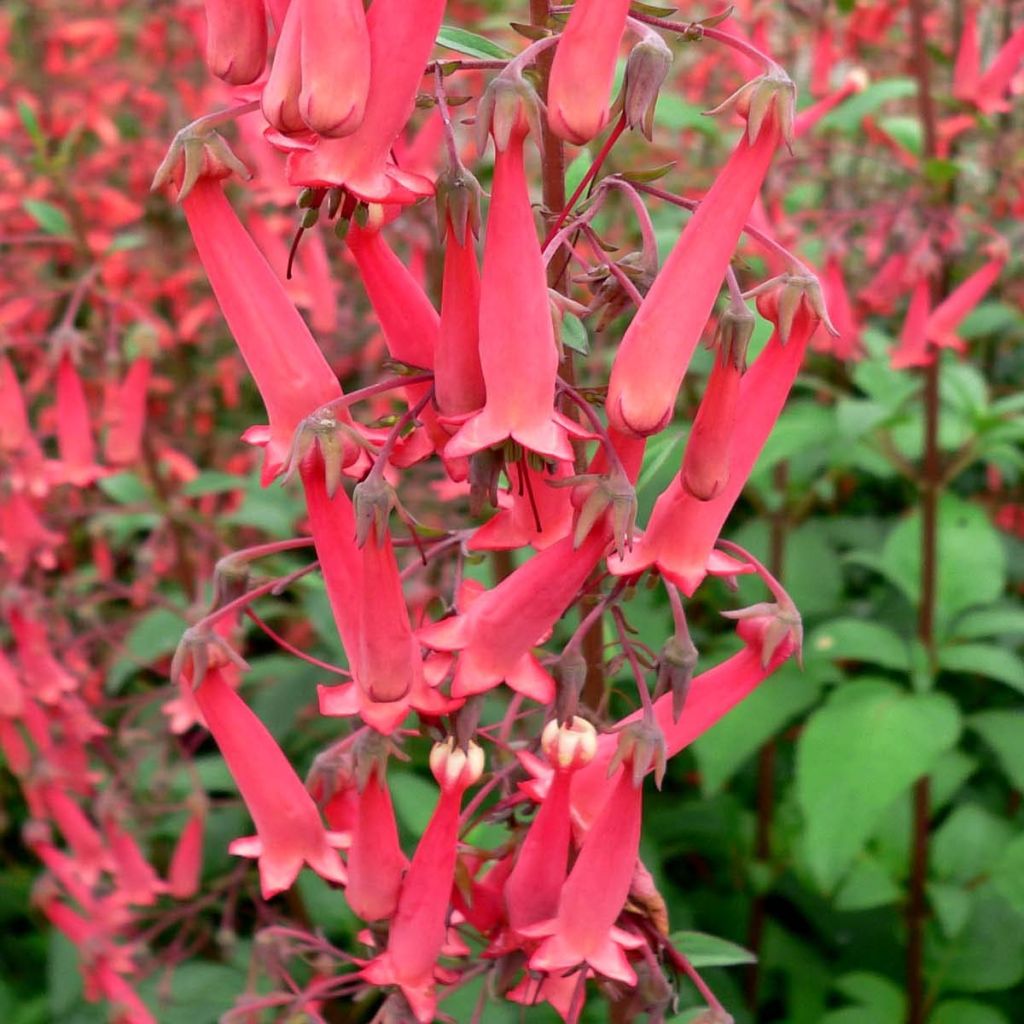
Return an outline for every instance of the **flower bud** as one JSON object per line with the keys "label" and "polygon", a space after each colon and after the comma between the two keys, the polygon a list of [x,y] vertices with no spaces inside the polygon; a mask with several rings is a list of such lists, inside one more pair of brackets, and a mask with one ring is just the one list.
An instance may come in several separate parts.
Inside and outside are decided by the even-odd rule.
{"label": "flower bud", "polygon": [[729,111],[734,111],[747,119],[747,139],[751,145],[757,140],[771,113],[776,121],[780,133],[787,146],[791,150],[794,137],[796,90],[794,83],[780,66],[774,65],[769,71],[746,83],[708,114],[713,115]]}
{"label": "flower bud", "polygon": [[633,129],[639,129],[648,140],[652,140],[655,109],[659,93],[672,65],[673,55],[671,49],[658,33],[652,31],[632,49],[627,61],[623,85],[622,105],[627,124]]}
{"label": "flower bud", "polygon": [[475,783],[482,775],[485,765],[485,758],[482,747],[470,740],[465,751],[456,745],[454,737],[449,737],[446,741],[435,743],[429,756],[430,768],[440,787],[445,790],[457,787],[464,788]]}
{"label": "flower bud", "polygon": [[443,244],[449,227],[453,230],[459,245],[465,245],[468,231],[474,236],[478,235],[480,226],[480,199],[482,190],[476,178],[464,167],[460,165],[447,168],[438,178],[435,188],[435,200],[440,240]]}
{"label": "flower bud", "polygon": [[595,728],[588,722],[578,716],[561,725],[557,720],[550,721],[544,728],[541,738],[541,746],[552,765],[561,770],[575,770],[583,767],[592,760],[597,750],[597,734]]}
{"label": "flower bud", "polygon": [[353,493],[353,502],[356,531],[356,544],[363,548],[372,528],[378,541],[382,541],[388,530],[388,519],[395,502],[394,490],[381,475],[372,472],[355,487]]}
{"label": "flower bud", "polygon": [[538,143],[542,136],[540,116],[541,105],[539,97],[533,87],[520,76],[503,74],[494,79],[481,97],[476,118],[478,150],[482,153],[486,148],[488,132],[493,136],[496,148],[501,152],[506,149],[513,134],[531,132]]}
{"label": "flower bud", "polygon": [[555,701],[556,721],[564,725],[571,723],[577,708],[580,695],[585,684],[588,668],[585,657],[576,645],[565,648],[555,665],[553,674],[556,682],[556,697]]}
{"label": "flower bud", "polygon": [[250,569],[247,563],[234,555],[228,555],[217,561],[214,570],[214,591],[211,612],[219,609],[239,598],[247,591],[250,580]]}
{"label": "flower bud", "polygon": [[265,66],[268,39],[267,32],[267,17],[263,0],[206,0],[207,39],[206,44],[206,60],[212,73],[229,84],[237,86],[250,84],[258,78]]}

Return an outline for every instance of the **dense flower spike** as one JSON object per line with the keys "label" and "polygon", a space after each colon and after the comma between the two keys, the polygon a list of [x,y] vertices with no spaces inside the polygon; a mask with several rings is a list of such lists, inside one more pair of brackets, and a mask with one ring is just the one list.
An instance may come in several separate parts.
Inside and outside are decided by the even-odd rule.
{"label": "dense flower spike", "polygon": [[[1021,275],[1014,275],[1014,219],[1024,210],[1009,131],[1020,98],[1024,30],[1005,12],[968,1],[778,5],[750,0],[695,21],[627,0],[488,5],[406,0],[204,0],[143,10],[136,0],[105,0],[101,17],[39,4],[28,19],[0,14],[0,744],[12,820],[43,873],[34,895],[40,922],[75,947],[85,998],[121,1024],[150,1024],[179,1006],[196,956],[221,979],[244,978],[223,1024],[373,1015],[376,1024],[490,1019],[489,1000],[548,1002],[567,1024],[662,1022],[678,1011],[706,1024],[733,1020],[683,954],[679,882],[716,889],[689,902],[687,927],[743,932],[763,954],[780,884],[836,911],[881,870],[877,857],[823,871],[822,833],[852,845],[859,827],[886,845],[898,823],[848,816],[822,831],[821,805],[852,811],[862,767],[857,744],[822,772],[821,736],[885,691],[886,722],[860,731],[884,759],[902,713],[921,730],[913,757],[917,812],[929,774],[950,759],[952,672],[1004,666],[1000,558],[982,558],[970,586],[944,588],[946,561],[957,562],[951,528],[984,555],[983,514],[1019,533],[1015,442],[1021,417],[1012,390]],[[938,978],[923,951],[944,964],[961,936],[924,935],[931,884],[948,878],[940,857],[927,857],[929,815],[915,812],[907,886],[908,1024],[953,1012],[927,1003],[928,982],[968,990],[967,966]],[[789,658],[802,666],[802,617],[778,578],[722,532],[756,538],[816,602],[806,676],[793,667],[722,722]],[[888,616],[901,533],[921,532],[920,579],[898,580],[920,615],[914,658],[891,636],[911,615]],[[971,688],[971,739],[993,748],[979,772],[1009,771],[1007,711],[977,712],[986,680]],[[867,545],[878,493],[904,521],[856,574],[830,572],[826,553]],[[976,912],[1008,899],[1012,844],[981,871]],[[720,812],[755,826],[728,835],[729,859],[699,856],[700,828]],[[793,773],[776,773],[768,748],[748,772],[738,769],[770,725],[793,720],[776,742]],[[819,979],[836,965],[829,943],[800,946],[795,962]],[[777,47],[795,61],[814,100],[796,113],[794,83],[769,53]],[[39,977],[11,979],[0,999],[13,1017]],[[705,576],[765,586],[746,608]],[[683,384],[697,343],[715,336],[707,375]],[[931,692],[895,690],[896,676],[927,662]],[[782,848],[773,842],[784,815],[799,811],[807,834]],[[725,80],[741,86],[713,111],[729,117],[694,120]],[[856,520],[820,529],[856,486]],[[984,387],[965,363],[976,342],[993,372]],[[973,788],[951,797],[945,836],[954,833]],[[751,964],[745,983],[751,1017],[766,987]],[[773,1013],[786,1017],[793,984],[772,982]],[[174,183],[185,218],[145,191]],[[188,110],[162,163],[155,135]],[[886,628],[855,630],[847,619],[881,612]],[[892,679],[853,678],[878,657]],[[718,724],[684,765],[670,759]],[[236,838],[247,807],[256,836]],[[792,410],[782,412],[810,351]]]}

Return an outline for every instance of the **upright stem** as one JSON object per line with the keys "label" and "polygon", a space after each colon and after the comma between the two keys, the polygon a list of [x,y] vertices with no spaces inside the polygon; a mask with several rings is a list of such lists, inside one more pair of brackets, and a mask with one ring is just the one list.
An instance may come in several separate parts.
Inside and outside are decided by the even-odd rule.
{"label": "upright stem", "polygon": [[[756,860],[764,865],[771,860],[771,826],[774,813],[776,766],[778,749],[776,740],[772,737],[759,750],[757,769],[757,810],[754,850]],[[777,579],[782,580],[789,520],[786,499],[788,480],[788,463],[784,461],[777,464],[773,472],[773,482],[780,504],[771,521],[770,536],[769,569]],[[759,1002],[761,974],[759,968],[761,949],[767,915],[765,893],[759,893],[754,897],[748,934],[748,946],[758,959],[748,967],[745,985],[747,1004],[755,1012]]]}
{"label": "upright stem", "polygon": [[[936,594],[937,544],[937,511],[942,472],[938,441],[940,406],[940,361],[936,352],[932,361],[923,371],[924,451],[921,478],[921,560],[920,603],[918,611],[918,636],[933,665],[935,651],[934,620]],[[909,889],[906,909],[907,931],[907,1024],[924,1024],[928,1011],[924,971],[924,930],[928,912],[926,893],[929,857],[930,779],[924,775],[915,785],[913,792],[913,814]],[[937,129],[925,24],[925,0],[910,0],[911,27],[914,73],[918,83],[919,116],[923,130],[925,159],[931,160],[937,156]],[[941,272],[932,279],[932,305],[941,299]],[[936,196],[936,205],[941,205],[944,197]]]}

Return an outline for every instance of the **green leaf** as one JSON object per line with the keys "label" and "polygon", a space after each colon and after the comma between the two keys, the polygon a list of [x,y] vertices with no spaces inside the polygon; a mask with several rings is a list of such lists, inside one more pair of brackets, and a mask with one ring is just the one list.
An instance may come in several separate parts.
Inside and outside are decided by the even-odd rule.
{"label": "green leaf", "polygon": [[989,872],[999,860],[1015,831],[1009,823],[977,804],[967,803],[959,806],[952,812],[935,834],[932,852],[932,869],[937,877],[962,883],[968,883]]}
{"label": "green leaf", "polygon": [[[946,494],[938,504],[936,575],[937,620],[941,631],[961,611],[975,605],[992,603],[1002,595],[1006,577],[1006,555],[1002,541],[983,509]],[[915,512],[891,530],[882,551],[881,560],[914,604],[919,600],[921,571],[921,525],[919,512]]]}
{"label": "green leaf", "polygon": [[142,247],[146,245],[148,241],[147,236],[141,232],[124,232],[116,236],[108,247],[106,252],[111,253],[134,250]]}
{"label": "green leaf", "polygon": [[197,497],[212,494],[227,493],[245,488],[248,482],[246,478],[220,471],[208,470],[201,473],[182,487],[181,493],[190,497]]}
{"label": "green leaf", "polygon": [[893,115],[879,119],[879,126],[893,138],[903,148],[916,155],[920,155],[922,150],[923,133],[920,120],[917,116],[903,115]]}
{"label": "green leaf", "polygon": [[905,998],[901,988],[885,976],[865,971],[857,971],[841,976],[836,982],[835,988],[850,1000],[872,1010],[876,1015],[878,1024],[883,1024],[887,1021],[901,1021],[904,1014]]}
{"label": "green leaf", "polygon": [[1024,322],[1024,318],[1019,309],[1002,300],[988,300],[980,304],[966,316],[957,331],[960,336],[969,341],[988,336],[1004,334],[1015,328],[1020,329]]}
{"label": "green leaf", "polygon": [[887,79],[870,84],[864,91],[852,97],[824,117],[820,123],[821,130],[834,129],[847,134],[852,134],[858,131],[863,118],[877,110],[886,103],[895,100],[908,98],[917,94],[917,84],[914,79],[902,77]]}
{"label": "green leaf", "polygon": [[698,765],[702,790],[706,796],[716,794],[768,738],[780,731],[783,726],[816,702],[820,687],[815,679],[790,662],[782,666],[763,686],[759,687],[696,741],[692,746]]}
{"label": "green leaf", "polygon": [[961,886],[950,883],[931,882],[927,886],[927,897],[945,937],[952,939],[961,933],[970,916],[973,900],[972,892]]}
{"label": "green leaf", "polygon": [[990,884],[978,889],[967,924],[954,940],[940,943],[934,935],[929,936],[927,947],[928,972],[931,977],[941,978],[945,990],[970,992],[997,991],[1011,988],[1024,980],[1024,920]]}
{"label": "green leaf", "polygon": [[983,644],[960,644],[940,649],[938,656],[940,668],[949,671],[976,674],[1001,682],[1024,694],[1024,661],[1010,650],[995,645]]}
{"label": "green leaf", "polygon": [[410,835],[418,837],[422,835],[431,817],[438,798],[437,786],[411,771],[393,772],[390,781],[394,806],[397,820]]}
{"label": "green leaf", "polygon": [[130,472],[123,472],[100,478],[97,483],[101,491],[118,504],[134,504],[147,503],[150,497],[150,492],[146,484],[137,474]]}
{"label": "green leaf", "polygon": [[566,312],[562,318],[561,338],[563,345],[583,355],[588,355],[590,351],[588,333],[585,325],[579,318],[570,312]]}
{"label": "green leaf", "polygon": [[1024,790],[1024,712],[1016,711],[986,711],[972,717],[968,723],[981,736],[994,752],[1011,782],[1017,790]]}
{"label": "green leaf", "polygon": [[928,773],[941,754],[955,743],[961,726],[955,702],[939,693],[911,695],[887,682],[864,679],[839,689],[827,704],[812,715],[797,744],[797,794],[806,819],[805,852],[812,872],[822,889],[829,892],[844,876],[887,808],[919,778]]}
{"label": "green leaf", "polygon": [[1000,1011],[986,1004],[967,1000],[953,1000],[942,1003],[936,1008],[934,1014],[928,1019],[928,1024],[1010,1024],[1009,1019]]}
{"label": "green leaf", "polygon": [[30,137],[37,147],[45,147],[46,139],[34,110],[24,99],[19,99],[16,105],[19,119]]}
{"label": "green leaf", "polygon": [[671,934],[670,941],[696,968],[731,966],[755,963],[757,959],[755,955],[743,947],[719,937],[696,931],[682,931]]}
{"label": "green leaf", "polygon": [[490,40],[473,32],[452,26],[443,25],[438,33],[436,41],[439,46],[479,59],[490,60],[508,60],[512,58],[513,54]]}
{"label": "green leaf", "polygon": [[142,617],[133,627],[126,638],[125,644],[128,651],[139,663],[148,664],[174,651],[187,625],[184,616],[177,614],[166,608],[157,608]]}
{"label": "green leaf", "polygon": [[844,911],[866,910],[896,903],[902,898],[902,890],[885,866],[877,859],[865,854],[857,860],[837,891],[835,898],[835,905],[837,909]]}
{"label": "green leaf", "polygon": [[1024,609],[1013,607],[994,607],[986,609],[972,609],[959,619],[952,630],[952,635],[960,639],[976,639],[1010,635],[1024,636]]}
{"label": "green leaf", "polygon": [[1019,914],[1024,915],[1024,835],[1019,835],[1006,845],[998,862],[993,869],[993,883],[995,890],[1001,894]]}
{"label": "green leaf", "polygon": [[61,237],[70,237],[73,233],[71,225],[65,212],[60,208],[50,202],[26,198],[22,200],[22,205],[25,210],[36,222],[43,231],[48,234]]}
{"label": "green leaf", "polygon": [[898,670],[906,670],[909,663],[907,646],[901,637],[886,627],[874,622],[851,618],[843,618],[829,622],[813,631],[806,647],[836,661],[858,661]]}

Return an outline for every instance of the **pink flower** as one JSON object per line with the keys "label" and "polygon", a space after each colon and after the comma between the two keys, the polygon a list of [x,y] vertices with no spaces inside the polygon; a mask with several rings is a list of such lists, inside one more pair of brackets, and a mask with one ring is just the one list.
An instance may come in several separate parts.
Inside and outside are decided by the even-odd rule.
{"label": "pink flower", "polygon": [[553,698],[552,682],[530,652],[543,639],[574,599],[607,547],[607,532],[595,528],[578,549],[573,547],[572,538],[566,537],[529,560],[495,587],[480,594],[465,611],[420,629],[420,639],[425,645],[439,650],[460,651],[451,693],[456,698],[490,690],[503,680],[523,694],[545,704]]}
{"label": "pink flower", "polygon": [[343,139],[320,139],[312,149],[294,151],[288,158],[288,176],[292,184],[328,187],[341,186],[362,201],[377,203],[407,203],[432,193],[432,185],[427,179],[396,166],[390,152],[414,109],[416,95],[443,16],[445,0],[423,0],[411,6],[404,0],[374,0],[366,17],[369,36],[371,76],[364,117],[358,129]]}
{"label": "pink flower", "polygon": [[1021,25],[1003,45],[996,55],[988,69],[978,79],[976,90],[972,99],[981,111],[988,114],[1009,110],[1009,104],[1004,97],[1014,78],[1019,72],[1024,55],[1024,25]]}
{"label": "pink flower", "polygon": [[447,919],[456,862],[461,801],[464,790],[478,780],[484,768],[484,752],[472,741],[465,752],[450,741],[434,745],[430,759],[431,769],[442,790],[430,822],[421,838],[403,883],[396,911],[391,921],[386,951],[363,969],[362,975],[374,985],[398,984],[410,1005],[417,1021],[426,1024],[434,1020],[436,1004],[434,971],[437,959],[445,942]]}
{"label": "pink flower", "polygon": [[212,73],[231,85],[247,85],[255,81],[263,71],[267,50],[267,17],[263,0],[205,0],[207,26],[206,61]]}
{"label": "pink flower", "polygon": [[[270,421],[269,429],[251,430],[246,437],[266,446],[262,481],[266,484],[279,473],[285,462],[297,427],[315,410],[342,397],[340,384],[280,282],[232,210],[219,183],[201,178],[182,203],[202,263],[228,325],[262,396]],[[341,422],[352,422],[344,407],[336,416]]]}
{"label": "pink flower", "polygon": [[348,882],[346,888],[346,898],[353,912],[367,922],[391,918],[395,911],[403,876],[409,863],[400,847],[394,813],[383,765],[371,771],[358,796],[358,807],[348,853]]}
{"label": "pink flower", "polygon": [[574,773],[592,760],[597,748],[597,736],[593,727],[583,719],[575,718],[562,726],[553,720],[546,726],[540,742],[553,768],[551,784],[543,801],[520,846],[515,865],[505,885],[509,924],[516,931],[555,917],[567,871],[571,835],[570,790]]}
{"label": "pink flower", "polygon": [[301,0],[290,0],[277,42],[270,73],[261,93],[261,106],[265,118],[273,128],[285,135],[304,133],[308,130],[299,110],[299,97],[301,90]]}
{"label": "pink flower", "polygon": [[582,145],[598,134],[609,120],[608,99],[614,78],[619,45],[629,9],[629,0],[578,0],[573,6],[567,23],[559,39],[552,64],[547,96],[548,125],[555,134],[573,144]]}
{"label": "pink flower", "polygon": [[108,392],[105,413],[107,430],[104,441],[104,454],[107,462],[117,466],[131,466],[141,461],[143,436],[146,425],[147,402],[152,368],[152,359],[142,355],[133,361],[120,384]]}
{"label": "pink flower", "polygon": [[346,877],[343,866],[322,823],[315,804],[282,751],[264,725],[232,688],[223,680],[219,668],[209,671],[196,691],[196,698],[207,724],[239,789],[256,826],[257,836],[233,841],[229,848],[232,853],[258,858],[263,898],[268,899],[290,887],[305,862],[327,880],[343,883]]}
{"label": "pink flower", "polygon": [[969,101],[976,95],[980,76],[980,47],[977,22],[977,8],[974,2],[967,2],[962,9],[962,22],[960,32],[960,41],[954,66],[953,81],[953,96],[960,100]]}
{"label": "pink flower", "polygon": [[525,929],[526,934],[545,938],[529,960],[532,969],[561,974],[583,962],[603,976],[633,987],[636,976],[623,950],[638,948],[644,942],[614,926],[625,905],[637,860],[641,830],[642,786],[635,783],[629,768],[619,772],[605,803],[586,835],[580,852],[561,890],[557,913],[554,920]]}
{"label": "pink flower", "polygon": [[893,369],[904,369],[909,367],[927,365],[935,356],[928,351],[927,334],[927,326],[931,311],[931,291],[930,280],[925,276],[921,276],[916,282],[911,293],[911,298],[901,331],[899,343],[890,353],[890,362]]}
{"label": "pink flower", "polygon": [[777,117],[771,115],[752,144],[745,133],[681,235],[624,336],[613,363],[606,406],[610,423],[619,431],[643,436],[661,431],[671,419],[680,384],[710,314],[740,234],[773,157],[780,135]]}
{"label": "pink flower", "polygon": [[463,425],[444,450],[448,457],[464,457],[512,439],[527,449],[553,459],[571,461],[573,457],[568,435],[585,436],[576,423],[554,410],[558,357],[549,302],[545,267],[536,233],[524,165],[524,148],[528,127],[525,114],[519,109],[506,141],[495,136],[496,151],[494,177],[484,250],[480,303],[480,357],[487,397],[483,409]]}
{"label": "pink flower", "polygon": [[78,486],[86,486],[103,472],[96,464],[96,452],[89,411],[82,382],[70,351],[64,351],[58,363],[56,378],[56,400],[58,449],[66,478],[69,482]]}
{"label": "pink flower", "polygon": [[754,465],[783,406],[800,367],[815,320],[802,308],[797,314],[787,344],[783,344],[777,331],[740,383],[727,484],[712,500],[702,501],[688,493],[684,487],[670,488],[657,499],[647,529],[625,558],[609,557],[609,568],[617,575],[633,576],[652,565],[689,595],[693,593],[708,571],[731,573],[745,570],[731,559],[714,551],[715,542]]}
{"label": "pink flower", "polygon": [[371,67],[370,43],[363,0],[292,0],[301,7],[300,49],[301,55],[301,89],[299,97],[299,111],[306,125],[319,135],[335,138],[351,134],[362,124],[370,85]]}
{"label": "pink flower", "polygon": [[188,899],[195,895],[199,888],[202,869],[203,844],[205,829],[206,812],[205,801],[191,813],[177,840],[168,869],[168,890],[171,896],[180,900]]}
{"label": "pink flower", "polygon": [[960,348],[963,344],[954,332],[962,321],[981,301],[1002,273],[1008,256],[1008,250],[1004,243],[995,243],[995,251],[991,259],[957,286],[930,314],[925,325],[926,340],[939,347]]}

